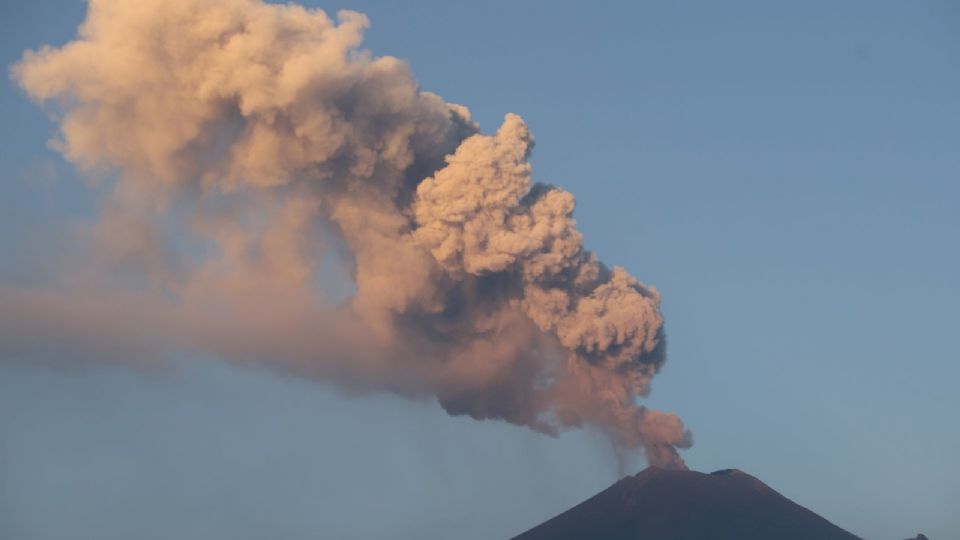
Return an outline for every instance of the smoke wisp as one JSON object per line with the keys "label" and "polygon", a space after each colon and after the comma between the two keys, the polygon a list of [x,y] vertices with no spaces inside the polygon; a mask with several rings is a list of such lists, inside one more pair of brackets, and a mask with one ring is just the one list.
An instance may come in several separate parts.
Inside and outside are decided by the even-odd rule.
{"label": "smoke wisp", "polygon": [[[88,256],[53,287],[0,288],[0,355],[66,357],[108,361],[161,358],[192,350],[332,382],[354,391],[388,391],[411,397],[435,397],[449,413],[504,420],[550,434],[587,424],[601,428],[621,450],[643,449],[651,465],[683,467],[676,450],[692,443],[679,417],[638,405],[666,358],[659,293],[619,267],[607,267],[585,248],[573,218],[574,196],[559,188],[533,181],[528,159],[535,139],[521,117],[509,113],[495,134],[482,134],[466,109],[420,89],[406,63],[391,57],[375,57],[359,47],[368,21],[359,13],[342,11],[333,19],[322,11],[250,0],[93,0],[75,41],[26,53],[11,73],[28,95],[57,113],[60,131],[55,147],[83,172],[108,181],[100,216],[89,232]],[[326,292],[325,268],[343,263],[352,285],[346,302]],[[124,280],[106,278],[102,268],[124,273]]]}

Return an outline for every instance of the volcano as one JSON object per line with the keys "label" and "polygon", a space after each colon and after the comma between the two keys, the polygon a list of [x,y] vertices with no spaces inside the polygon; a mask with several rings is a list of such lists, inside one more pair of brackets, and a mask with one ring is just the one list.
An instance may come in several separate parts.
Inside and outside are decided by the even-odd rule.
{"label": "volcano", "polygon": [[783,496],[753,476],[735,469],[720,470],[709,474],[685,470],[668,470],[650,467],[633,476],[625,477],[608,488],[567,511],[517,536],[513,540],[691,540],[695,539],[780,540],[855,540],[859,538]]}

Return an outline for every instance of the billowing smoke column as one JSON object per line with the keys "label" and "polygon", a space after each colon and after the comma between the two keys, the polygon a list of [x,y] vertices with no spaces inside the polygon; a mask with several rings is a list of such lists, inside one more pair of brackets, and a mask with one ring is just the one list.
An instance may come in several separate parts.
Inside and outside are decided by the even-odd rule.
{"label": "billowing smoke column", "polygon": [[[12,74],[33,99],[57,105],[62,136],[56,143],[65,157],[89,174],[110,178],[91,253],[115,268],[134,269],[141,278],[128,292],[112,289],[93,298],[28,291],[4,292],[6,304],[18,306],[20,326],[45,325],[65,347],[100,342],[94,357],[109,349],[140,356],[191,346],[228,359],[259,362],[354,389],[436,397],[449,413],[505,420],[547,433],[587,424],[602,428],[620,449],[644,448],[652,465],[683,466],[675,448],[690,446],[689,434],[677,417],[637,405],[664,360],[665,345],[658,293],[618,267],[608,268],[586,250],[573,220],[574,198],[567,191],[531,181],[532,135],[521,117],[509,113],[495,135],[479,134],[466,109],[419,89],[405,62],[389,57],[375,58],[357,48],[368,20],[361,14],[341,11],[334,22],[324,12],[251,0],[92,0],[76,41],[27,53]],[[323,254],[342,250],[355,288],[346,304],[323,298]],[[26,354],[32,345],[9,335],[7,354]]]}

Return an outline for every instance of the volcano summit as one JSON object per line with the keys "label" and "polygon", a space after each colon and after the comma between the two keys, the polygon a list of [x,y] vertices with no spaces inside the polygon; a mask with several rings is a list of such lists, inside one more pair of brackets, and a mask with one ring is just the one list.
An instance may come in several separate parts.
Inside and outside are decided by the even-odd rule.
{"label": "volcano summit", "polygon": [[709,474],[686,470],[668,470],[650,467],[633,476],[625,477],[603,491],[561,514],[517,536],[513,540],[572,540],[589,539],[616,540],[691,540],[695,539],[782,540],[858,540],[856,536],[840,528],[809,510],[791,501],[751,475],[735,469],[720,470]]}

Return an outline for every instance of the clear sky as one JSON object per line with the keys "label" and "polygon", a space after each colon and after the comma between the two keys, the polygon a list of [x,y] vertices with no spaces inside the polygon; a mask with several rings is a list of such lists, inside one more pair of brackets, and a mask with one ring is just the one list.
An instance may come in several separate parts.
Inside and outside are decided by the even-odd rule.
{"label": "clear sky", "polygon": [[[652,406],[679,414],[694,433],[695,446],[682,454],[693,470],[739,467],[839,525],[865,538],[900,539],[923,531],[933,539],[960,537],[960,398],[955,387],[960,374],[960,250],[960,8],[949,2],[611,2],[598,6],[568,2],[400,2],[368,0],[308,5],[359,10],[372,19],[364,47],[408,60],[423,88],[469,107],[485,132],[496,129],[506,111],[521,114],[535,133],[534,178],[566,188],[577,196],[576,218],[590,249],[659,288],[670,343],[666,367],[653,383]],[[437,406],[385,396],[345,397],[325,386],[257,370],[200,360],[150,375],[114,366],[54,367],[27,362],[0,362],[0,534],[13,539],[206,538],[357,538],[495,538],[521,532],[615,481],[617,468],[604,441],[586,431],[551,439],[505,424],[447,417]],[[96,197],[46,143],[56,128],[11,80],[0,92],[0,278],[18,284],[42,275],[48,228],[96,215]],[[78,0],[0,3],[0,60],[8,67],[28,48],[68,42],[86,9]]]}

